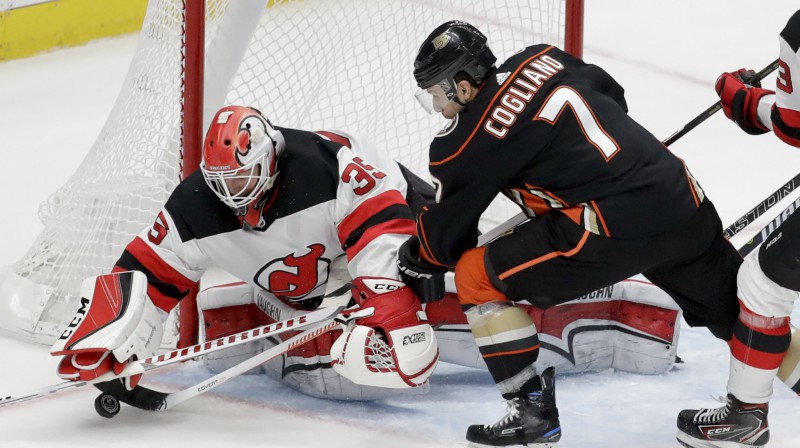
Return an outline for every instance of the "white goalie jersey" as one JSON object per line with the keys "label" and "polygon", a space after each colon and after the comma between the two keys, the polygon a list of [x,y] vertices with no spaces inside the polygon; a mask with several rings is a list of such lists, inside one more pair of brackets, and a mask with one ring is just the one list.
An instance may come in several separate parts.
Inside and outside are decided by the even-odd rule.
{"label": "white goalie jersey", "polygon": [[290,302],[300,302],[321,297],[329,277],[331,262],[342,255],[346,256],[348,275],[398,278],[396,263],[397,249],[414,231],[413,216],[406,200],[417,194],[407,183],[399,165],[370,146],[359,143],[353,136],[337,131],[310,132],[279,128],[285,137],[286,149],[275,186],[266,193],[264,206],[241,217],[219,200],[207,185],[199,171],[182,182],[173,192],[151,228],[146,229],[130,242],[114,269],[142,271],[148,278],[148,295],[158,307],[168,311],[198,282],[208,267],[216,266],[253,286]]}

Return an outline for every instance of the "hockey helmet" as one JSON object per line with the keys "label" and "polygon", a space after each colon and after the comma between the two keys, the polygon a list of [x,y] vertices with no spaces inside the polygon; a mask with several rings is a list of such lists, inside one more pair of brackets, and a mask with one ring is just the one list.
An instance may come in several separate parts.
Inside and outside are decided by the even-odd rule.
{"label": "hockey helmet", "polygon": [[255,108],[239,106],[226,106],[219,110],[213,119],[206,136],[202,153],[201,170],[206,182],[215,194],[228,206],[235,209],[244,207],[258,199],[273,186],[279,172],[279,161],[284,151],[285,143],[283,135]]}
{"label": "hockey helmet", "polygon": [[[483,82],[488,71],[493,68],[496,58],[486,43],[488,38],[472,25],[466,22],[454,20],[445,23],[439,26],[428,36],[420,47],[414,62],[414,77],[421,91],[428,91],[432,88],[441,89],[442,96],[448,101],[453,100],[456,93],[456,83],[455,78],[458,73],[463,71],[475,85],[479,85]],[[417,98],[427,107],[418,93]]]}

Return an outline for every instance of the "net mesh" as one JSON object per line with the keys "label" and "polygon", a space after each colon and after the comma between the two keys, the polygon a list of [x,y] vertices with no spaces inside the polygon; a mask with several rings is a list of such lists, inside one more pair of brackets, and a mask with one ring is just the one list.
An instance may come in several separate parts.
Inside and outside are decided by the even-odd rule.
{"label": "net mesh", "polygon": [[[427,181],[427,145],[444,123],[440,117],[427,115],[412,97],[416,87],[411,73],[414,55],[423,38],[440,23],[457,18],[471,22],[487,35],[492,49],[500,61],[529,44],[543,42],[564,45],[565,0],[371,0],[235,1],[207,0],[205,128],[214,112],[226,102],[257,107],[277,125],[310,130],[337,129],[364,135]],[[24,331],[47,343],[54,340],[74,312],[82,279],[109,271],[133,236],[150,224],[180,179],[181,161],[180,151],[183,21],[181,0],[150,0],[138,46],[119,97],[98,138],[75,174],[40,207],[40,217],[45,227],[26,255],[14,265],[10,274],[40,286],[44,292],[41,315],[30,317],[35,322]],[[515,213],[514,207],[495,202],[484,217],[483,230]],[[254,27],[252,34],[243,23],[250,21]]]}

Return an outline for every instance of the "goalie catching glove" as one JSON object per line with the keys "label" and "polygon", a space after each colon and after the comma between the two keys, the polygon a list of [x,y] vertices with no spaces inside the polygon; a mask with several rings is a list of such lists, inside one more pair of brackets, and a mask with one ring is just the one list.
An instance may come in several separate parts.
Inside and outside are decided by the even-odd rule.
{"label": "goalie catching glove", "polygon": [[[82,283],[79,308],[75,316],[51,349],[52,356],[63,356],[57,371],[61,378],[76,381],[103,380],[120,374],[129,361],[146,358],[155,354],[160,345],[163,333],[163,324],[167,317],[166,313],[155,306],[147,295],[147,281],[145,275],[136,271],[127,271],[88,278]],[[138,374],[125,379],[126,387],[131,390],[142,376]]]}
{"label": "goalie catching glove", "polygon": [[339,315],[336,319],[346,325],[344,331],[331,347],[332,365],[336,372],[357,384],[389,388],[404,388],[420,386],[426,382],[437,364],[439,353],[435,335],[419,302],[409,287],[396,280],[384,278],[359,277],[353,281],[353,295],[358,306]]}

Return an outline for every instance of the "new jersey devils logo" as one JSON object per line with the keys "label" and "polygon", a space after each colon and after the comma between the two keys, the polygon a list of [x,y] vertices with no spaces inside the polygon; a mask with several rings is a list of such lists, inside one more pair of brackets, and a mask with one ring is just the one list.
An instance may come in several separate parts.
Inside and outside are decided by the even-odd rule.
{"label": "new jersey devils logo", "polygon": [[318,287],[327,283],[331,260],[322,257],[326,248],[321,244],[310,244],[305,253],[298,251],[283,258],[271,261],[257,272],[254,280],[256,284],[278,296],[293,300],[301,300]]}

